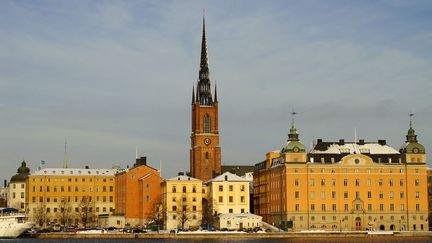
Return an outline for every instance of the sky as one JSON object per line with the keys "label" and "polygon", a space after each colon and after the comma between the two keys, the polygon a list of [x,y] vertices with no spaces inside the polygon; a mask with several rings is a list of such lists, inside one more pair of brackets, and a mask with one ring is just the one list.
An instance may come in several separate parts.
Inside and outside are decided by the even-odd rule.
{"label": "sky", "polygon": [[46,167],[62,167],[66,140],[69,167],[111,168],[114,164],[123,167],[134,164],[136,147],[140,156],[147,156],[149,165],[158,169],[162,161],[162,176],[168,178],[176,175],[178,171],[188,171],[191,125],[191,91],[198,77],[203,8],[205,13],[211,80],[218,88],[220,138],[222,150],[222,164],[252,165],[265,160],[265,153],[279,149],[285,144],[291,121],[291,112],[297,112],[296,123],[302,141],[309,149],[314,139],[335,141],[341,138],[353,142],[355,129],[357,139],[372,141],[384,139],[397,150],[404,142],[409,123],[409,114],[414,113],[414,127],[430,158],[432,139],[432,79],[432,1],[399,0],[377,1],[311,1],[238,1],[38,1],[2,0],[0,8],[0,179],[10,179],[24,159],[33,172],[44,159]]}

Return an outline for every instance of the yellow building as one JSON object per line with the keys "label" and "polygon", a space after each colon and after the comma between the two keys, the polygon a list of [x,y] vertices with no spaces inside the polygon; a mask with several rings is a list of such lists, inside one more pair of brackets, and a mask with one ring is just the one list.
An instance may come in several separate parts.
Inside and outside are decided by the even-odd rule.
{"label": "yellow building", "polygon": [[27,177],[27,196],[26,203],[29,210],[29,216],[32,221],[41,226],[51,223],[55,223],[63,225],[75,225],[88,226],[97,224],[97,217],[102,214],[110,214],[114,211],[115,203],[115,185],[114,176],[117,170],[111,169],[94,169],[47,168],[36,171]]}
{"label": "yellow building", "polygon": [[203,186],[201,180],[180,174],[178,176],[165,180],[164,180],[162,188],[162,207],[164,222],[164,228],[169,230],[178,229],[186,229],[199,228],[202,218],[202,198],[205,196],[206,190],[203,190]]}
{"label": "yellow building", "polygon": [[213,215],[226,214],[230,213],[231,214],[249,213],[249,181],[243,178],[229,172],[224,173],[206,182],[209,189],[208,196],[209,204]]}
{"label": "yellow building", "polygon": [[26,166],[26,162],[22,160],[21,166],[17,169],[17,173],[13,176],[12,176],[8,185],[7,198],[7,206],[9,207],[18,209],[22,213],[26,212],[25,202],[26,200],[26,180],[30,172],[30,169]]}
{"label": "yellow building", "polygon": [[[411,124],[407,137],[406,144],[398,151],[387,145],[385,140],[380,140],[376,143],[367,143],[363,140],[348,142],[341,140],[337,142],[325,142],[319,139],[310,152],[306,153],[305,147],[299,140],[297,131],[293,122],[287,143],[280,152],[280,156],[268,156],[267,160],[256,165],[256,173],[253,180],[259,183],[254,190],[262,190],[259,195],[263,194],[269,200],[261,204],[260,197],[255,199],[255,208],[259,209],[258,213],[269,211],[269,223],[296,231],[301,230],[332,230],[336,231],[355,230],[428,230],[427,214],[428,210],[426,164],[426,154],[423,146],[419,144]],[[269,189],[261,185],[269,185]]]}

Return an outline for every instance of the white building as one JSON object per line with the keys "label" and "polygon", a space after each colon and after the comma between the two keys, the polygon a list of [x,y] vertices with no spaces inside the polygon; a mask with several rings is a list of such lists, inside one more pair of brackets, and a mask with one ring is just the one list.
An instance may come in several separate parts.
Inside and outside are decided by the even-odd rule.
{"label": "white building", "polygon": [[26,210],[25,206],[26,198],[26,179],[29,175],[30,173],[30,169],[26,166],[26,162],[24,161],[23,161],[18,169],[16,175],[12,176],[10,181],[8,185],[7,200],[7,206],[13,208],[15,208],[19,210],[19,212],[25,212]]}

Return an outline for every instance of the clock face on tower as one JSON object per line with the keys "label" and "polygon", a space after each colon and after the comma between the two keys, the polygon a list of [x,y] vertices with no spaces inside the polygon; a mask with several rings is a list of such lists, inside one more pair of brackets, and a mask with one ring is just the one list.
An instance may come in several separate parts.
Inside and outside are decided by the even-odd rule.
{"label": "clock face on tower", "polygon": [[205,146],[206,145],[210,145],[211,141],[211,139],[209,138],[205,138],[204,141]]}

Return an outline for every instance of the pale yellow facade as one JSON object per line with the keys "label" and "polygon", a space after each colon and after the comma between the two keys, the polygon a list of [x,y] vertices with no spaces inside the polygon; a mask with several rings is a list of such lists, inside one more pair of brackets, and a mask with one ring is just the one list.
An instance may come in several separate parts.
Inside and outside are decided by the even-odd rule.
{"label": "pale yellow facade", "polygon": [[212,210],[212,215],[227,214],[245,214],[249,213],[249,205],[250,201],[249,196],[249,181],[234,174],[227,172],[211,180],[206,183],[208,187],[208,196],[209,204]]}
{"label": "pale yellow facade", "polygon": [[[99,215],[108,214],[112,214],[115,209],[115,186],[114,175],[117,170],[107,169],[79,169],[57,168],[46,168],[35,172],[27,178],[27,197],[26,202],[29,212],[30,220],[38,224],[46,225],[50,223],[54,223],[68,225],[81,225],[85,224],[86,226],[97,225],[97,219]],[[83,212],[87,214],[83,223]]]}
{"label": "pale yellow facade", "polygon": [[202,198],[205,197],[205,188],[203,191],[203,184],[201,180],[182,175],[165,180],[162,187],[162,206],[164,221],[164,229],[170,230],[179,229],[188,229],[197,228],[200,226],[202,219]]}

